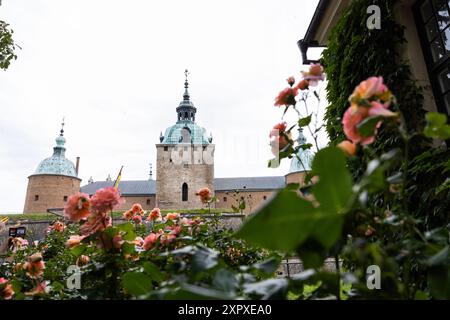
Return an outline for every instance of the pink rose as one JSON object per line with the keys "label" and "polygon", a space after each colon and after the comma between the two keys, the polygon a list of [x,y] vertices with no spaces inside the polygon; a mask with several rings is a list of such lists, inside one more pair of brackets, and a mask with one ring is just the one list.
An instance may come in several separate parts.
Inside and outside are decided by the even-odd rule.
{"label": "pink rose", "polygon": [[151,233],[144,239],[143,248],[143,249],[147,251],[151,249],[155,244],[160,236],[160,234]]}
{"label": "pink rose", "polygon": [[88,195],[80,192],[70,196],[64,208],[64,212],[68,219],[74,222],[77,222],[88,217],[90,213],[90,200]]}
{"label": "pink rose", "polygon": [[96,193],[92,196],[91,201],[91,205],[93,209],[99,213],[105,213],[114,209],[124,202],[120,195],[118,190],[112,187],[106,187],[108,188],[103,188],[96,191]]}

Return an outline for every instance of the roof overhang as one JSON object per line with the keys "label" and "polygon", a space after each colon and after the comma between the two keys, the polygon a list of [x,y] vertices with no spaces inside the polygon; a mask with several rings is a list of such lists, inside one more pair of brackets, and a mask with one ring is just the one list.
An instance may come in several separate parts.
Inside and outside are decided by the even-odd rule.
{"label": "roof overhang", "polygon": [[303,64],[317,63],[319,60],[309,59],[307,53],[309,48],[322,48],[326,47],[331,30],[340,18],[344,9],[348,6],[351,0],[319,0],[319,2],[303,39],[299,40],[297,43],[302,55]]}

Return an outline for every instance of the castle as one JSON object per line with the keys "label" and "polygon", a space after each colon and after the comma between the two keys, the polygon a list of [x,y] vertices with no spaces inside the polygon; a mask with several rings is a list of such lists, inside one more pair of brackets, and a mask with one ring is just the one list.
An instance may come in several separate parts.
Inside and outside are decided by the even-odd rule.
{"label": "castle", "polygon": [[[215,204],[216,208],[230,210],[234,207],[239,207],[239,203],[245,202],[244,212],[248,213],[259,207],[276,192],[290,183],[303,183],[306,171],[310,170],[312,155],[309,151],[300,149],[298,157],[293,157],[289,172],[284,176],[216,178],[214,174],[214,147],[212,135],[207,136],[206,130],[194,122],[197,110],[190,98],[187,71],[183,99],[176,108],[177,122],[162,133],[156,146],[157,154],[156,180],[151,179],[128,181],[122,179],[119,183],[119,190],[126,201],[118,210],[125,210],[135,203],[139,203],[146,211],[155,207],[163,209],[197,209],[205,207],[196,195],[197,190],[206,187],[212,191],[218,200]],[[65,157],[65,141],[64,132],[62,128],[60,134],[56,139],[53,155],[40,163],[34,174],[30,175],[28,185],[24,209],[24,213],[39,213],[55,208],[63,208],[69,195],[79,191],[92,195],[98,189],[115,185],[110,178],[105,181],[94,181],[90,179],[88,183],[80,188],[81,179],[78,178],[79,158],[77,158],[76,165]],[[298,139],[300,143],[304,143],[305,138],[300,130]]]}

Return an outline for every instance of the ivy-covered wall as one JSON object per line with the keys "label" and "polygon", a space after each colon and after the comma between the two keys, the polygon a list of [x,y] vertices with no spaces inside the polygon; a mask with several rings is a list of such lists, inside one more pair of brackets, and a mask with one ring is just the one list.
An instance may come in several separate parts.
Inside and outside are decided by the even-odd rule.
{"label": "ivy-covered wall", "polygon": [[[357,84],[371,76],[383,76],[386,84],[396,96],[399,108],[403,114],[409,131],[422,131],[425,112],[423,106],[424,101],[421,88],[417,84],[411,73],[409,62],[401,60],[401,52],[405,47],[404,27],[397,22],[394,12],[396,0],[353,0],[331,32],[327,48],[323,53],[322,60],[327,76],[327,98],[329,103],[325,116],[326,129],[332,145],[345,140],[341,122],[343,114],[349,105],[348,98]],[[448,222],[450,207],[450,190],[441,188],[450,172],[450,152],[444,148],[440,150],[431,148],[431,141],[419,135],[412,142],[409,147],[410,163],[408,167],[408,202],[416,216],[422,219],[426,229]],[[396,124],[383,124],[376,140],[372,146],[378,155],[395,147],[403,147],[402,142],[398,137]],[[366,169],[361,165],[374,156],[361,148],[355,157],[348,162],[355,179],[359,178]],[[381,10],[381,29],[369,30],[366,26],[368,5],[378,5]],[[389,204],[389,200],[381,195],[372,199],[375,207],[382,208]]]}
{"label": "ivy-covered wall", "polygon": [[[408,62],[402,61],[399,53],[400,45],[406,41],[404,35],[404,27],[397,23],[394,14],[394,0],[354,0],[345,11],[337,24],[332,31],[329,40],[328,47],[323,54],[323,62],[326,70],[328,83],[327,90],[327,96],[329,104],[326,114],[326,126],[328,134],[332,143],[339,142],[344,139],[341,122],[341,118],[348,105],[348,98],[357,84],[371,76],[383,76],[386,84],[397,96],[400,108],[407,117],[407,124],[410,129],[418,129],[423,123],[424,112],[422,107],[423,101],[422,93],[412,77]],[[369,30],[366,26],[367,15],[366,11],[368,6],[374,4],[381,8],[381,29]],[[387,143],[393,143],[388,139]]]}

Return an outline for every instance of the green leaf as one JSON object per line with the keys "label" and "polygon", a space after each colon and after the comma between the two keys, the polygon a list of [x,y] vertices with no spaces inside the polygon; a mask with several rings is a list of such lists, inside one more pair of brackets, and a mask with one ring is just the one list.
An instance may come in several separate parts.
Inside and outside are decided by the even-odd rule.
{"label": "green leaf", "polygon": [[194,272],[205,271],[210,269],[214,267],[218,264],[218,261],[219,253],[216,251],[207,247],[202,246],[198,246],[198,250],[197,251],[194,255],[192,263],[192,268]]}
{"label": "green leaf", "polygon": [[383,116],[370,116],[372,117],[368,117],[362,121],[357,125],[357,129],[360,134],[364,137],[368,137],[374,135],[376,128],[377,125],[379,121],[383,120]]}
{"label": "green leaf", "polygon": [[135,245],[127,242],[124,242],[121,249],[124,254],[132,254],[136,252],[135,247]]}
{"label": "green leaf", "polygon": [[226,292],[213,289],[209,288],[206,288],[194,285],[183,283],[180,289],[175,292],[167,294],[164,299],[187,300],[214,300],[212,299],[221,300],[229,300],[235,298],[232,294]]}
{"label": "green leaf", "polygon": [[448,265],[449,258],[449,254],[450,250],[448,245],[444,247],[444,248],[434,255],[427,260],[426,264],[430,266],[447,265]]}
{"label": "green leaf", "polygon": [[160,270],[156,265],[149,261],[145,261],[147,262],[144,262],[143,267],[144,270],[154,281],[159,282],[163,281],[164,278]]}
{"label": "green leaf", "polygon": [[294,249],[307,238],[315,222],[312,216],[315,212],[313,205],[308,201],[297,196],[295,192],[285,190],[281,190],[267,205],[262,208],[245,223],[238,232],[237,236],[242,238],[253,244],[267,248],[277,250],[289,251]]}
{"label": "green leaf", "polygon": [[438,299],[446,300],[450,299],[450,270],[447,265],[444,266],[434,267],[429,270],[428,275],[428,283],[430,288],[430,292],[433,298]]}
{"label": "green leaf", "polygon": [[302,118],[298,120],[298,126],[300,127],[304,127],[309,125],[310,124],[312,115],[309,115],[309,116]]}
{"label": "green leaf", "polygon": [[340,149],[333,147],[329,147],[319,151],[314,158],[312,166],[313,172],[315,175],[319,176],[319,181],[313,186],[312,191],[316,199],[320,204],[321,212],[339,213],[345,208],[352,195],[352,180],[349,172],[346,166],[346,158],[344,154]]}
{"label": "green leaf", "polygon": [[426,115],[427,124],[424,130],[424,134],[426,137],[446,140],[450,138],[450,125],[447,124],[447,116],[436,112],[428,112]]}
{"label": "green leaf", "polygon": [[143,295],[149,292],[153,287],[152,283],[152,279],[143,273],[139,272],[128,272],[123,275],[122,283],[125,290],[132,295],[136,296]]}
{"label": "green leaf", "polygon": [[237,279],[234,273],[226,269],[220,269],[215,273],[213,281],[213,285],[216,289],[229,293],[234,294],[238,285]]}
{"label": "green leaf", "polygon": [[81,244],[79,245],[74,247],[70,249],[71,254],[77,257],[81,256],[86,249],[86,245],[85,244]]}
{"label": "green leaf", "polygon": [[285,299],[287,293],[288,281],[285,279],[270,279],[259,282],[244,285],[244,292],[247,294],[259,296],[262,300],[275,299]]}
{"label": "green leaf", "polygon": [[117,225],[117,229],[126,233],[130,232],[134,232],[134,227],[132,223],[128,222],[125,223]]}
{"label": "green leaf", "polygon": [[267,274],[272,274],[278,269],[280,262],[278,258],[272,257],[272,258],[265,260],[265,261],[253,264],[253,268],[260,270]]}

